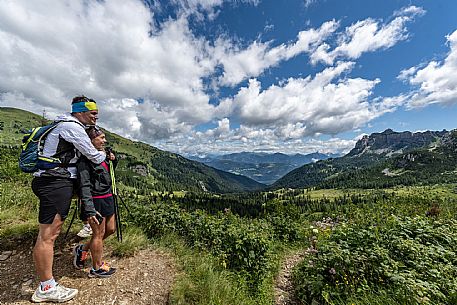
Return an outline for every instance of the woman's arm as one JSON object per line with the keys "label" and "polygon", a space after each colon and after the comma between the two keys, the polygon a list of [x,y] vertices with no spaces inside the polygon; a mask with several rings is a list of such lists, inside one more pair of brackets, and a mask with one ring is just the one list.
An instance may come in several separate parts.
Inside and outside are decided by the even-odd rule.
{"label": "woman's arm", "polygon": [[79,189],[79,196],[83,203],[84,207],[84,213],[85,217],[95,216],[96,212],[93,201],[92,197],[91,188],[92,188],[91,181],[91,166],[89,161],[83,156],[77,164],[78,179]]}

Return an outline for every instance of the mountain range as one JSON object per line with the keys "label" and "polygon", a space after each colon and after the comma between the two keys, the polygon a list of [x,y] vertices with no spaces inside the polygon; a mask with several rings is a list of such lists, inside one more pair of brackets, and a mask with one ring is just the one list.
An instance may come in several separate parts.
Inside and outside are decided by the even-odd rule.
{"label": "mountain range", "polygon": [[[399,185],[408,185],[446,183],[457,183],[457,130],[448,131],[398,132],[388,129],[380,133],[375,133],[362,137],[350,152],[341,157],[317,153],[305,155],[298,154],[294,155],[243,152],[219,156],[192,157],[193,161],[176,154],[161,150],[145,143],[130,140],[105,130],[109,144],[117,154],[119,163],[116,173],[118,180],[138,194],[149,194],[155,191],[187,191],[225,193],[293,188],[381,188]],[[9,155],[8,162],[17,162],[23,130],[49,123],[38,115],[19,109],[0,107],[0,148],[3,156]],[[246,176],[254,177],[256,181]],[[288,168],[295,168],[288,172]]]}
{"label": "mountain range", "polygon": [[343,157],[325,160],[305,165],[290,172],[274,183],[271,188],[275,189],[282,188],[306,188],[310,187],[331,188],[353,187],[358,188],[379,188],[400,185],[427,184],[457,182],[457,130],[447,131],[403,132],[398,132],[388,129],[381,133],[375,133],[361,138],[350,152]]}
{"label": "mountain range", "polygon": [[202,156],[196,155],[190,155],[186,158],[200,162],[223,171],[245,176],[264,184],[271,184],[292,170],[306,164],[338,156],[331,154],[324,154],[317,152],[309,154],[299,154],[289,155],[281,153],[251,152],[242,152],[220,155],[211,154]]}

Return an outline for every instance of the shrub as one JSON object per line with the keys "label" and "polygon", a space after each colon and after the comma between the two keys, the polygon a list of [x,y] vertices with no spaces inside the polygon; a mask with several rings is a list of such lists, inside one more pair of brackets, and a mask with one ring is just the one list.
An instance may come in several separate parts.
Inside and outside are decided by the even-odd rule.
{"label": "shrub", "polygon": [[317,254],[304,260],[294,274],[294,279],[298,298],[306,304],[316,301],[320,303],[338,300],[347,301],[351,296],[377,293],[389,296],[402,304],[457,304],[457,226],[455,219],[441,222],[422,217],[408,218],[399,218],[391,216],[383,226],[339,226],[328,239],[319,241]]}
{"label": "shrub", "polygon": [[143,206],[137,206],[134,217],[138,225],[142,227],[149,237],[158,237],[168,233],[175,233],[183,237],[188,243],[197,248],[208,250],[219,258],[223,266],[238,272],[244,276],[255,290],[268,273],[269,267],[269,256],[272,245],[272,237],[271,228],[266,222],[259,220],[248,221],[229,213],[225,214],[209,215],[200,210],[188,212],[179,208],[175,203],[160,203]]}

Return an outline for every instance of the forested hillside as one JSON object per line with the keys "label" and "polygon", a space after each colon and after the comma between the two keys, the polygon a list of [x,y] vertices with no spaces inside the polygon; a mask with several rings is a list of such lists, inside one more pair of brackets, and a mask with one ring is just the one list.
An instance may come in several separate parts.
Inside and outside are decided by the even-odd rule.
{"label": "forested hillside", "polygon": [[[135,188],[137,193],[148,193],[152,191],[175,190],[200,191],[221,193],[257,190],[265,186],[246,177],[225,172],[215,169],[195,161],[188,160],[181,156],[161,150],[144,143],[132,141],[110,132],[106,131],[108,143],[118,155],[119,161],[117,172],[120,180]],[[19,155],[19,146],[22,136],[21,130],[25,130],[48,123],[42,117],[23,110],[11,108],[0,108],[0,145],[15,150]]]}
{"label": "forested hillside", "polygon": [[378,133],[363,137],[348,154],[340,158],[325,160],[303,166],[289,173],[277,181],[271,188],[304,188],[308,187],[331,188],[380,188],[398,185],[407,185],[445,183],[457,181],[457,166],[455,162],[457,155],[457,130],[436,132],[431,131],[413,134],[409,132],[397,133],[389,129],[382,133]]}

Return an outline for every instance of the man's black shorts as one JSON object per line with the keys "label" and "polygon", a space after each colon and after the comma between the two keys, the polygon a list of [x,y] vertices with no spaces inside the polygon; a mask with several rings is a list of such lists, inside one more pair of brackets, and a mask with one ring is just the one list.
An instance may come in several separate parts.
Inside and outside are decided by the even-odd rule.
{"label": "man's black shorts", "polygon": [[53,221],[56,214],[60,214],[62,221],[67,217],[70,207],[74,186],[74,179],[51,177],[35,177],[32,182],[32,189],[35,194],[40,200],[39,211],[39,215],[38,219],[40,224],[51,224]]}

